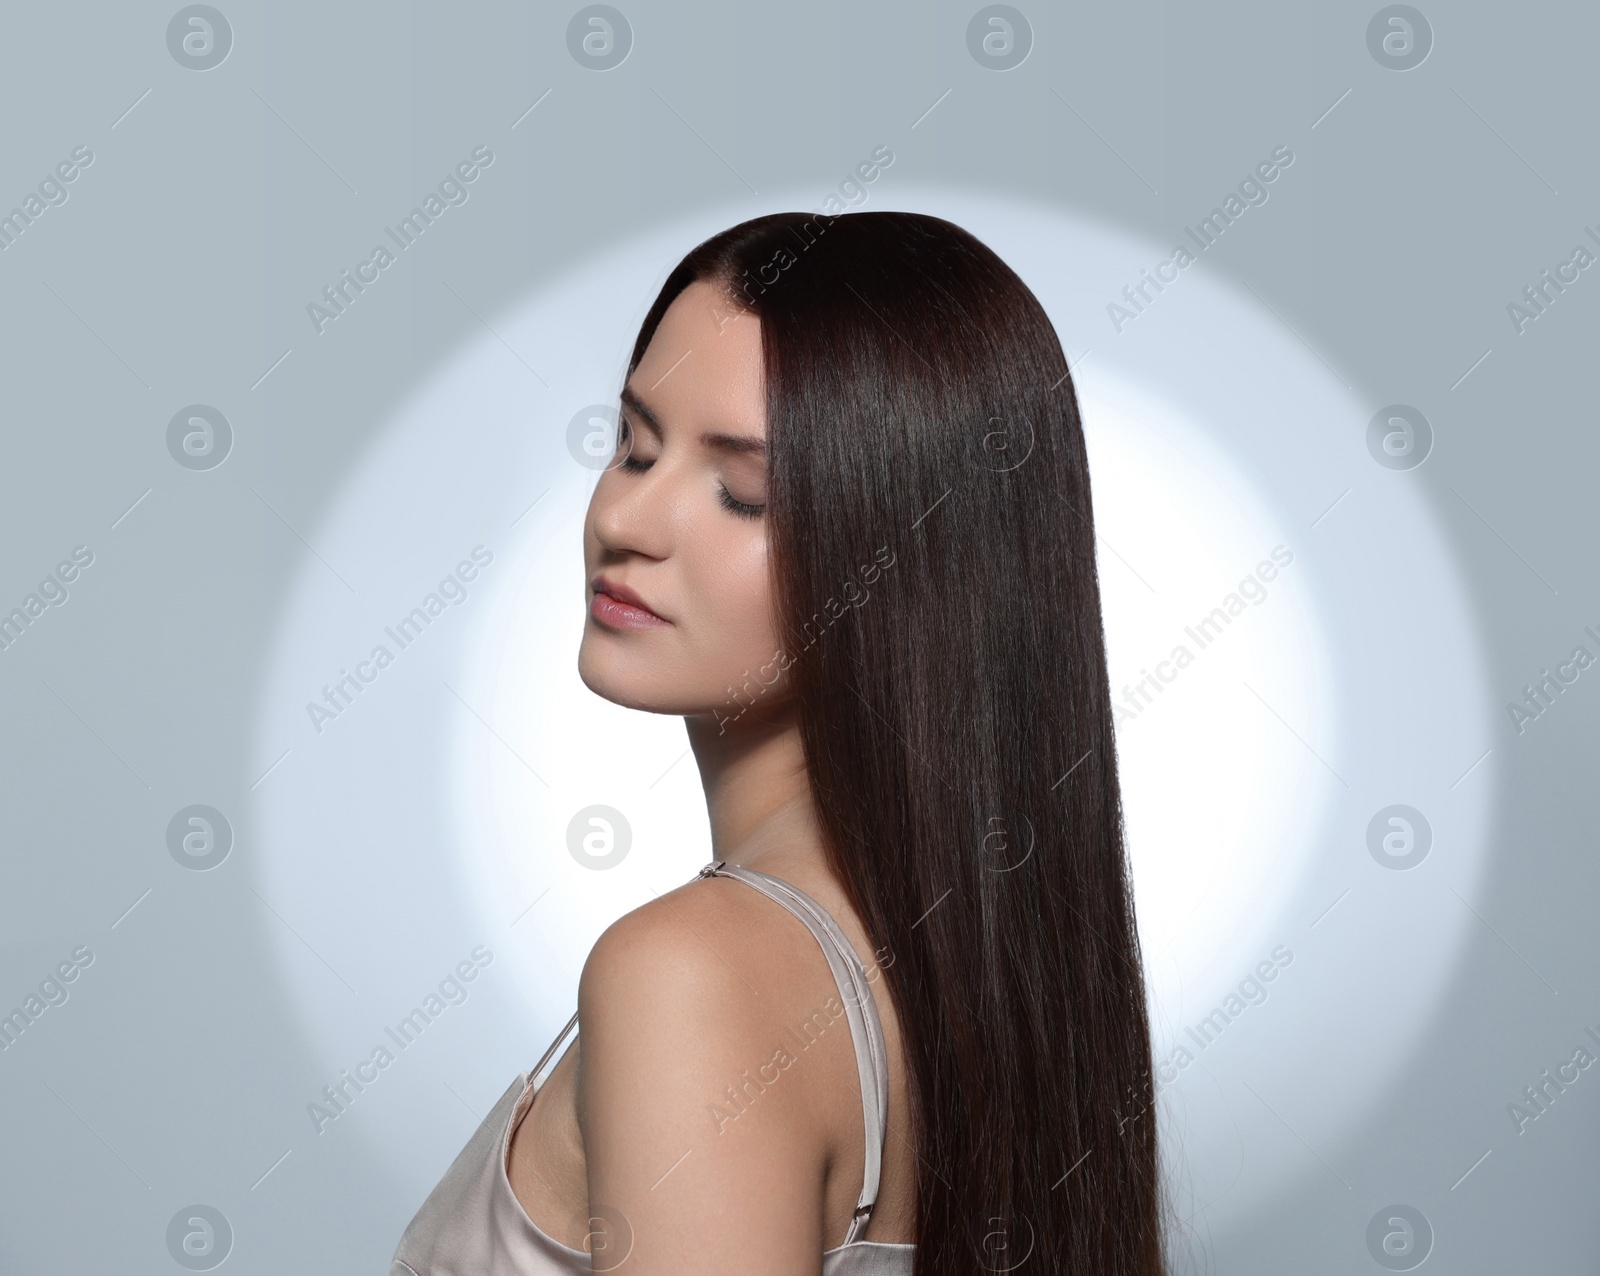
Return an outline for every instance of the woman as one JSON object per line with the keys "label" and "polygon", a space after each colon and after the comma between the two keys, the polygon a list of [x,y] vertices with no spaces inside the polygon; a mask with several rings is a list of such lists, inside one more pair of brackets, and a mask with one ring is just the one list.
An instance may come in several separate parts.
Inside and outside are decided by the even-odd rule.
{"label": "woman", "polygon": [[[538,1066],[516,1079],[404,1234],[394,1273],[537,1273],[626,1269],[640,1273],[960,1273],[1008,1271],[1159,1275],[1164,1268],[1147,1012],[1122,829],[1085,446],[1063,350],[1037,298],[994,253],[965,231],[933,216],[876,212],[757,217],[699,244],[670,274],[641,326],[622,393],[616,458],[597,483],[584,527],[589,609],[578,665],[586,686],[621,705],[683,716],[707,795],[715,860],[695,879],[618,920],[598,940],[583,969],[575,1018]],[[578,1023],[582,1043],[541,1074]]]}

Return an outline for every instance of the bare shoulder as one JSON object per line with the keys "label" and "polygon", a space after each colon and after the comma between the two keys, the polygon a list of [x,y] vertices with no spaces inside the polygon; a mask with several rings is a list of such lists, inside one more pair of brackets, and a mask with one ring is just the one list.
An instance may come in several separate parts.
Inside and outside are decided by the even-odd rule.
{"label": "bare shoulder", "polygon": [[605,930],[587,957],[580,980],[578,1009],[586,1059],[596,1063],[590,1075],[612,1061],[598,1057],[606,1046],[650,1047],[655,1074],[665,1089],[670,1071],[686,1076],[709,1064],[748,1066],[787,1013],[824,983],[833,988],[812,936],[780,907],[746,885],[725,877],[691,881],[624,915]]}
{"label": "bare shoulder", "polygon": [[611,922],[590,951],[578,987],[578,1013],[585,1041],[622,1024],[637,1032],[655,1023],[666,1030],[688,1017],[696,1030],[737,1039],[748,1023],[759,991],[745,967],[766,958],[765,944],[771,941],[770,923],[754,890],[725,878],[708,878],[684,884]]}
{"label": "bare shoulder", "polygon": [[603,932],[591,950],[583,968],[579,992],[580,1019],[586,1035],[601,1027],[616,1001],[640,993],[686,999],[725,993],[728,979],[738,982],[727,951],[751,917],[750,900],[742,898],[737,884],[715,878],[693,880],[620,917]]}
{"label": "bare shoulder", "polygon": [[831,1107],[854,1062],[847,1031],[842,1049],[816,1050],[804,1068],[785,1047],[785,1025],[802,1017],[811,1001],[838,993],[810,933],[780,907],[733,878],[696,879],[621,917],[594,944],[580,979],[579,1016],[583,1047],[578,1066],[577,1111],[586,1154],[592,1210],[614,1209],[624,1218],[636,1245],[648,1245],[654,1271],[711,1259],[710,1244],[735,1268],[763,1255],[759,1269],[777,1271],[822,1249],[823,1188],[834,1132],[818,1111]]}

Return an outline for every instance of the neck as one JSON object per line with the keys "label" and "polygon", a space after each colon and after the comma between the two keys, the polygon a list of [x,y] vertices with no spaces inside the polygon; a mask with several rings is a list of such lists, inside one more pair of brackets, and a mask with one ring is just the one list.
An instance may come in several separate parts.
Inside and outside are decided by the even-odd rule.
{"label": "neck", "polygon": [[714,858],[752,869],[774,852],[790,855],[801,851],[821,856],[821,841],[795,713],[787,708],[760,715],[747,711],[736,723],[707,714],[685,717],[690,746],[694,752],[706,796]]}

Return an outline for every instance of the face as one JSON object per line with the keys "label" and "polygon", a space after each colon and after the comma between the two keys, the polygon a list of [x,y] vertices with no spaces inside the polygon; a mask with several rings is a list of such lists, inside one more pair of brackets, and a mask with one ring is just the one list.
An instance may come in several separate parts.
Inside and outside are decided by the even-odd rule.
{"label": "face", "polygon": [[720,723],[782,707],[784,694],[769,577],[763,374],[759,320],[730,302],[713,285],[696,282],[672,302],[622,393],[616,456],[597,482],[584,526],[587,619],[579,657],[579,674],[589,689],[619,704],[661,713],[714,715]]}

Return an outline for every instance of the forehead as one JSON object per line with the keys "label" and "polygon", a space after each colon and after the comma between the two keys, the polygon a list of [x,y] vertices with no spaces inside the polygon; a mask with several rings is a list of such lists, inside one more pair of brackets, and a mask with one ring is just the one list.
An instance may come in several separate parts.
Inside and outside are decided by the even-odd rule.
{"label": "forehead", "polygon": [[764,375],[759,319],[712,285],[696,281],[679,294],[666,311],[628,385],[663,419],[668,429],[679,422],[696,429],[720,429],[765,436]]}

